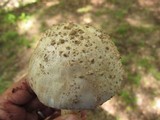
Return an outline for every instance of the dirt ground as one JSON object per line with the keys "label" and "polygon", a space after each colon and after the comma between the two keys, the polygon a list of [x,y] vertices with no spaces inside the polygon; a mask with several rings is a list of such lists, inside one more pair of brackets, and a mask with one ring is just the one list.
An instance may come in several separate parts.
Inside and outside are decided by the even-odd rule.
{"label": "dirt ground", "polygon": [[[101,29],[111,36],[112,39],[115,43],[122,57],[122,62],[124,66],[126,73],[125,86],[121,92],[95,110],[88,112],[88,120],[160,120],[160,48],[160,0],[86,0],[63,0],[40,0],[37,2],[29,3],[19,6],[18,2],[8,3],[2,8],[8,9],[12,9],[6,13],[10,16],[5,17],[6,12],[1,12],[0,18],[5,21],[5,25],[1,20],[0,24],[1,26],[0,30],[1,34],[0,41],[0,66],[2,66],[0,69],[0,88],[5,87],[1,90],[2,92],[12,83],[11,80],[17,80],[20,76],[26,72],[30,56],[41,35],[46,29],[54,24],[71,21],[78,23],[87,23]],[[13,38],[13,34],[7,32],[13,30],[17,33],[15,40],[18,40],[23,37],[23,43],[15,42]],[[6,35],[11,34],[11,39]],[[10,21],[6,23],[6,19]],[[5,43],[5,40],[10,42]],[[12,39],[13,42],[8,41]]]}

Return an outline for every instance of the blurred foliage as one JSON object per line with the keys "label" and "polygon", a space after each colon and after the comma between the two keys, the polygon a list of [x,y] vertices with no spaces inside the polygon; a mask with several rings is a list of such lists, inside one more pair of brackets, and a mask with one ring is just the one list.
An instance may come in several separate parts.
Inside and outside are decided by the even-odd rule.
{"label": "blurred foliage", "polygon": [[159,70],[155,67],[151,67],[153,68],[150,68],[151,75],[152,73],[154,77],[159,81],[160,81],[160,74]]}
{"label": "blurred foliage", "polygon": [[80,8],[85,6],[90,3],[90,0],[60,0],[60,4],[62,8],[66,9],[68,11],[74,11],[78,9],[76,8]]}
{"label": "blurred foliage", "polygon": [[[127,84],[120,93],[117,99],[125,104],[123,112],[127,111],[127,115],[132,117],[132,113],[137,115],[136,111],[129,113],[128,111],[133,111],[130,109],[134,108],[137,109],[138,113],[146,113],[143,111],[139,111],[138,107],[136,108],[138,99],[136,96],[136,90],[142,91],[148,99],[145,102],[150,98],[154,98],[155,97],[153,93],[160,93],[157,89],[152,87],[151,85],[155,86],[159,84],[160,78],[160,59],[158,50],[160,45],[160,31],[159,18],[157,13],[155,14],[156,10],[156,6],[151,9],[147,6],[148,7],[143,7],[139,4],[139,0],[72,0],[54,0],[56,1],[49,0],[45,1],[41,0],[37,0],[34,4],[28,4],[20,6],[12,10],[4,11],[0,11],[0,66],[0,94],[11,84],[12,79],[20,69],[19,62],[19,55],[23,49],[32,49],[32,37],[25,33],[19,33],[18,24],[19,22],[28,21],[34,14],[36,17],[39,31],[42,32],[47,29],[50,25],[68,21],[74,21],[78,23],[89,23],[99,27],[105,32],[109,34],[116,45],[119,51],[122,56],[122,62],[124,66],[126,74],[125,84]],[[96,112],[98,111],[92,111],[94,118],[99,119],[101,115]],[[152,77],[153,80],[149,87],[144,89],[144,83],[149,82]],[[157,115],[152,115],[151,117],[152,119],[143,117],[146,120],[156,120],[153,118]],[[112,116],[108,115],[113,119],[120,119],[119,116]],[[149,81],[144,81],[143,77],[144,78],[148,80]],[[140,116],[145,116],[144,114],[140,114]],[[149,117],[150,114],[147,113]],[[152,0],[148,1],[153,2]]]}
{"label": "blurred foliage", "polygon": [[129,73],[128,74],[128,78],[129,82],[136,85],[140,85],[141,77],[141,75],[137,73],[131,73],[133,74]]}
{"label": "blurred foliage", "polygon": [[129,91],[125,91],[123,90],[120,94],[120,96],[126,104],[131,105],[135,105],[137,100],[135,96],[133,95],[135,94],[131,94]]}
{"label": "blurred foliage", "polygon": [[2,79],[4,78],[0,78],[0,94],[5,90],[11,85],[12,81],[7,81]]}
{"label": "blurred foliage", "polygon": [[16,16],[14,14],[10,13],[7,14],[3,16],[4,18],[4,22],[9,24],[13,24],[16,23]]}
{"label": "blurred foliage", "polygon": [[10,11],[1,11],[0,14],[0,52],[0,60],[1,58],[0,67],[0,84],[1,90],[0,88],[0,93],[7,87],[17,72],[19,68],[18,64],[17,66],[18,58],[18,54],[22,51],[24,47],[26,48],[30,48],[31,46],[31,41],[29,41],[25,34],[19,34],[17,27],[18,20],[19,21],[24,21],[28,19],[29,19],[29,17],[26,13],[22,12],[22,13],[18,15]]}

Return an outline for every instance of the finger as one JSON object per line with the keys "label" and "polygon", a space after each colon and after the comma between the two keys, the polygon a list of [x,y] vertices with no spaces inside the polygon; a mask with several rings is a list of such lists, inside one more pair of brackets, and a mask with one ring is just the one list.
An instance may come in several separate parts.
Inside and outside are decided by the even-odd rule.
{"label": "finger", "polygon": [[26,110],[29,112],[36,110],[42,110],[46,108],[46,106],[41,103],[38,99],[39,98],[36,98],[34,99],[25,105]]}
{"label": "finger", "polygon": [[0,115],[1,116],[3,117],[4,114],[6,117],[9,117],[9,119],[4,119],[7,120],[17,120],[17,119],[21,120],[25,119],[26,113],[26,111],[22,108],[11,103],[3,101],[2,99],[0,102],[0,106],[1,114],[3,115]]}
{"label": "finger", "polygon": [[67,115],[61,116],[53,120],[81,120],[79,117],[73,114],[71,114]]}
{"label": "finger", "polygon": [[51,108],[47,108],[43,110],[42,109],[42,113],[43,113],[45,117],[47,117],[51,115],[52,115],[52,118],[56,118],[56,117],[60,116],[61,112],[62,111]]}
{"label": "finger", "polygon": [[49,115],[50,116],[45,119],[47,120],[53,120],[61,115],[61,111],[59,109],[57,112],[56,110],[53,114]]}
{"label": "finger", "polygon": [[0,120],[10,120],[10,118],[6,111],[5,111],[1,109],[0,110]]}
{"label": "finger", "polygon": [[[34,119],[35,120],[38,118],[38,120],[45,120],[43,119],[49,120],[45,118],[49,118],[47,117],[51,118],[48,116],[52,116],[52,118],[55,118],[59,116],[60,116],[60,110],[58,111],[53,111],[53,109],[49,108],[44,109],[46,110],[40,111],[34,111],[31,113],[27,113],[27,117],[28,119],[26,120],[30,120],[31,119],[32,120],[33,117]],[[52,120],[54,119],[50,119]]]}
{"label": "finger", "polygon": [[25,104],[31,100],[35,97],[35,95],[32,91],[28,85],[26,81],[26,77],[22,78],[19,82],[16,83],[3,94],[2,97],[7,101],[17,105],[21,105]]}
{"label": "finger", "polygon": [[39,101],[38,98],[35,98],[35,99],[31,101],[26,105],[25,104],[26,111],[30,112],[35,111],[40,111],[45,115],[43,116],[47,116],[45,117],[52,115],[50,114],[54,114],[53,113],[58,115],[59,112],[60,114],[60,110],[51,108],[46,106]]}
{"label": "finger", "polygon": [[37,117],[39,116],[35,113],[28,113],[26,116],[25,120],[41,120]]}
{"label": "finger", "polygon": [[5,105],[4,107],[5,104],[3,99],[0,95],[0,120],[9,120],[9,118],[8,114],[5,110]]}
{"label": "finger", "polygon": [[56,111],[60,111],[59,110],[52,108],[46,106],[39,101],[38,98],[35,98],[35,99],[31,101],[26,105],[25,106],[27,107],[25,107],[28,112],[31,112],[36,110],[43,111],[44,111],[44,113],[48,116],[47,114],[49,114],[49,115]]}

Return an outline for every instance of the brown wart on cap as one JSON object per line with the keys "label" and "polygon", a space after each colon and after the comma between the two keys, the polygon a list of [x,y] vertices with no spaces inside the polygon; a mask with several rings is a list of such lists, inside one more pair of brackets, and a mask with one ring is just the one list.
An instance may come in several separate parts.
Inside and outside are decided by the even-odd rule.
{"label": "brown wart on cap", "polygon": [[114,95],[120,90],[123,79],[123,70],[122,65],[119,58],[119,54],[115,46],[108,36],[104,34],[99,30],[87,25],[83,25],[70,23],[67,23],[54,26],[45,33],[35,50],[31,58],[29,66],[29,77],[33,80],[29,79],[29,83],[41,102],[48,106],[55,108],[64,109],[92,109],[101,104],[109,99]]}

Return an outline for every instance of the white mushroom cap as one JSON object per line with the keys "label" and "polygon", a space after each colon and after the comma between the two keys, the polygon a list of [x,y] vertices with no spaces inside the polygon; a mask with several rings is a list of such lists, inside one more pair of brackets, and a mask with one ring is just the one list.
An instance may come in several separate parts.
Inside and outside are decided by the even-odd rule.
{"label": "white mushroom cap", "polygon": [[123,70],[119,55],[117,49],[109,37],[104,34],[99,30],[87,25],[82,25],[70,23],[66,23],[64,24],[56,25],[50,28],[44,35],[37,46],[31,58],[29,68],[29,83],[32,88],[37,95],[40,101],[46,105],[54,108],[67,109],[92,109],[101,104],[109,99],[118,92],[122,83],[123,77]]}

